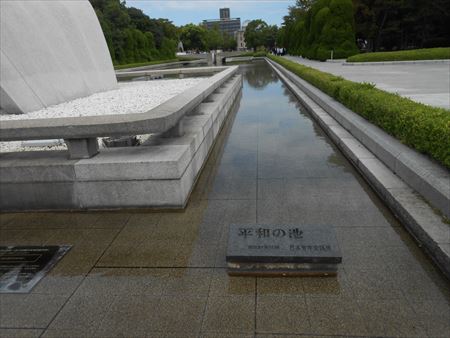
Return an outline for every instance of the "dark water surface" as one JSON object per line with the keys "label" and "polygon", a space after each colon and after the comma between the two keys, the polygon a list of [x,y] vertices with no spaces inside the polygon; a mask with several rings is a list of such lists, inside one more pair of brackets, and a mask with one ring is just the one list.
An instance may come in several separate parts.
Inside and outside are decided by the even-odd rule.
{"label": "dark water surface", "polygon": [[[261,337],[294,334],[302,335],[447,337],[450,330],[449,284],[359,175],[314,122],[264,61],[241,66],[244,82],[242,97],[228,118],[192,194],[187,208],[182,211],[148,212],[15,214],[2,216],[0,243],[4,245],[73,245],[72,249],[48,276],[28,295],[0,295],[0,334],[16,332],[64,336],[235,337]],[[327,224],[335,227],[343,255],[343,263],[336,278],[278,278],[228,277],[225,268],[227,230],[230,223],[266,223]]]}

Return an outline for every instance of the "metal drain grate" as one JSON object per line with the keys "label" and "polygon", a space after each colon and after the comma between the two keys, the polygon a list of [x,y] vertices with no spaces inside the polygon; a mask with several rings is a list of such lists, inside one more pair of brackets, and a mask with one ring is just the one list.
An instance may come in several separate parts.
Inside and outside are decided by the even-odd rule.
{"label": "metal drain grate", "polygon": [[56,264],[66,253],[70,250],[71,246],[63,245],[65,246],[0,246],[0,293],[28,293]]}

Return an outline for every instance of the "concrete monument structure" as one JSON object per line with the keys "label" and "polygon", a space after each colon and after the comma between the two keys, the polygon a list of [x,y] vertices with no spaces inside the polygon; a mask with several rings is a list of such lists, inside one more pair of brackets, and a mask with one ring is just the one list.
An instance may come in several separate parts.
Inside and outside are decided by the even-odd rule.
{"label": "concrete monument structure", "polygon": [[[3,120],[0,126],[0,141],[63,139],[67,146],[67,150],[8,152],[0,153],[0,185],[0,207],[1,211],[14,210],[95,209],[137,207],[184,207],[225,119],[239,100],[242,81],[237,66],[163,70],[161,74],[209,74],[195,86],[147,111],[105,115],[31,119]],[[94,93],[114,89],[118,86],[108,49],[96,15],[88,1],[5,1],[1,0],[1,109],[7,113],[24,113],[88,96]],[[139,147],[123,147],[99,149],[98,138],[143,135],[152,134],[154,143],[146,143]],[[155,71],[120,72],[129,77],[153,76]],[[123,99],[132,101],[136,98],[131,95]]]}
{"label": "concrete monument structure", "polygon": [[0,73],[1,77],[0,94],[0,107],[3,113],[18,114],[33,111],[95,93],[116,88],[117,84],[111,59],[104,36],[94,10],[88,0],[74,1],[17,1],[0,1],[0,37],[1,41],[0,52]]}

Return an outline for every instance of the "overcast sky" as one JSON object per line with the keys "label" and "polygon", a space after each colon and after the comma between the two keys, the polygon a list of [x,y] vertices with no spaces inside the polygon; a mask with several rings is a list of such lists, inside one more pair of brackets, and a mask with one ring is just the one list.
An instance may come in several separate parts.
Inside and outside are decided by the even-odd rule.
{"label": "overcast sky", "polygon": [[126,0],[127,6],[139,8],[146,14],[152,18],[166,18],[170,20],[177,26],[184,25],[188,23],[200,23],[205,19],[219,19],[219,8],[228,7],[233,18],[237,17],[241,18],[241,22],[260,18],[272,25],[274,24],[281,25],[284,15],[286,15],[288,6],[294,4],[296,0],[177,0]]}

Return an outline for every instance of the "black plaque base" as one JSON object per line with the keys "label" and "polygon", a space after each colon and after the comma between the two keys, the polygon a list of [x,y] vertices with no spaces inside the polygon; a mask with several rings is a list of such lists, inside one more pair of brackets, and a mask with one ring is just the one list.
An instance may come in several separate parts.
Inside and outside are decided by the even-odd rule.
{"label": "black plaque base", "polygon": [[237,225],[230,225],[228,243],[227,260],[228,275],[253,276],[335,276],[338,270],[337,266],[343,260],[337,242],[334,230],[331,226],[317,225]]}
{"label": "black plaque base", "polygon": [[28,293],[52,268],[69,250],[71,246],[0,246],[0,293]]}
{"label": "black plaque base", "polygon": [[276,263],[269,264],[257,263],[228,263],[227,267],[227,271],[230,276],[275,276],[273,277],[282,276],[337,276],[337,264],[298,264]]}

